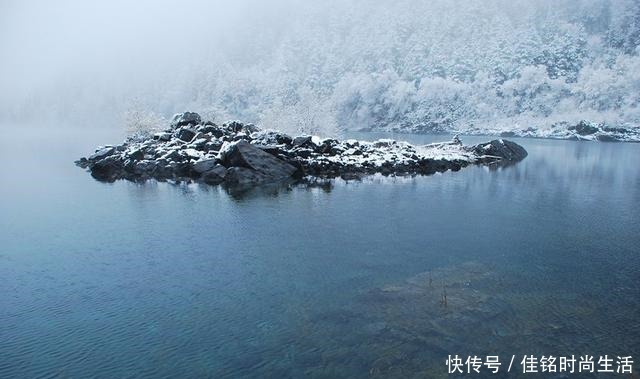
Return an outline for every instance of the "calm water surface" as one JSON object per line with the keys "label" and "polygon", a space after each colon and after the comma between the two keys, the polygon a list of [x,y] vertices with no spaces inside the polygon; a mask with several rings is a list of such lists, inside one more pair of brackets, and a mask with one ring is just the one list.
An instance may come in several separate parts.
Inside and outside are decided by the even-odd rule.
{"label": "calm water surface", "polygon": [[[98,183],[72,162],[102,143],[117,143],[123,137],[111,131],[60,132],[26,129],[0,141],[0,154],[4,169],[0,201],[0,378],[72,377],[77,378],[230,378],[234,377],[279,378],[402,378],[447,377],[446,357],[450,354],[500,355],[506,366],[511,355],[632,355],[640,362],[640,145],[517,139],[530,153],[525,161],[507,168],[470,167],[459,172],[412,178],[371,177],[359,182],[335,181],[323,186],[261,189],[244,193],[229,193],[218,187],[156,183]],[[404,135],[395,137],[421,143],[446,138]],[[354,134],[371,140],[384,135]],[[466,137],[465,143],[490,139]],[[447,307],[440,301],[446,291]]]}

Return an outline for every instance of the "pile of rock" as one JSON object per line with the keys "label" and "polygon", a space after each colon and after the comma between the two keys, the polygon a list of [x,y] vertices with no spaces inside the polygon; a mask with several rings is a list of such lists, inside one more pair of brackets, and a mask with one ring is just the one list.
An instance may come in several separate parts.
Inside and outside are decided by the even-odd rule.
{"label": "pile of rock", "polygon": [[261,130],[254,125],[234,121],[219,125],[209,121],[204,122],[197,113],[187,112],[174,116],[169,129],[142,140],[129,140],[121,145],[100,147],[93,155],[75,162],[81,167],[89,169],[93,177],[102,181],[113,181],[120,179],[143,181],[148,179],[180,181],[197,181],[209,184],[227,183],[232,185],[260,183],[302,178],[306,176],[329,178],[340,176],[347,179],[377,173],[388,175],[429,174],[451,170],[455,171],[470,164],[486,164],[500,162],[515,162],[524,158],[527,153],[522,147],[510,141],[496,140],[481,145],[465,146],[456,138],[452,142],[419,146],[393,140],[381,140],[370,142],[351,140],[341,141],[308,136],[291,137],[277,131]]}

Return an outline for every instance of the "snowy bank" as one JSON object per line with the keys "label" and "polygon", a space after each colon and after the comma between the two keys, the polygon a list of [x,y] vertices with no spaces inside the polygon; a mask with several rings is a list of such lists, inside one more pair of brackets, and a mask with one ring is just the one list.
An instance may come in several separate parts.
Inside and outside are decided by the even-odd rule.
{"label": "snowy bank", "polygon": [[475,135],[498,135],[502,137],[518,137],[543,138],[588,141],[615,142],[640,142],[640,129],[627,126],[620,126],[616,127],[601,123],[591,122],[583,120],[576,123],[571,123],[563,121],[551,124],[549,127],[536,127],[520,128],[513,126],[507,130],[488,127],[472,127],[464,134]]}
{"label": "snowy bank", "polygon": [[300,180],[306,177],[351,179],[377,173],[385,175],[426,175],[450,170],[455,171],[472,164],[514,163],[526,157],[527,153],[519,144],[501,139],[478,145],[466,146],[458,139],[448,142],[417,146],[389,139],[383,139],[373,142],[350,140],[323,139],[313,136],[292,137],[274,130],[261,130],[252,124],[245,124],[235,121],[219,125],[209,121],[203,122],[197,113],[187,112],[175,116],[169,129],[146,138],[130,139],[121,145],[100,147],[89,157],[78,160],[76,164],[89,170],[94,178],[103,181],[114,181],[120,179],[143,181],[148,179],[178,181],[195,181],[211,184],[243,185],[293,179]]}

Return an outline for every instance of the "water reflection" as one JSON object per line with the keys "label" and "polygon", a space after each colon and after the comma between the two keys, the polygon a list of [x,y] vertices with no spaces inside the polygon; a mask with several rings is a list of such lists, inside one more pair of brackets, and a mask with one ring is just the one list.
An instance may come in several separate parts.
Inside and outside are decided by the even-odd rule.
{"label": "water reflection", "polygon": [[[443,359],[449,354],[640,354],[638,313],[640,256],[639,145],[518,139],[530,153],[524,161],[510,167],[476,167],[424,177],[368,176],[359,181],[327,180],[231,192],[220,186],[148,182],[141,184],[121,181],[111,184],[98,183],[71,163],[99,142],[55,142],[42,136],[31,140],[38,154],[26,154],[4,141],[2,155],[22,157],[24,164],[7,166],[7,177],[17,179],[0,188],[0,289],[0,377],[267,377],[447,377]],[[439,303],[443,282],[449,298],[446,309]],[[466,143],[483,142],[486,138],[466,139]]]}

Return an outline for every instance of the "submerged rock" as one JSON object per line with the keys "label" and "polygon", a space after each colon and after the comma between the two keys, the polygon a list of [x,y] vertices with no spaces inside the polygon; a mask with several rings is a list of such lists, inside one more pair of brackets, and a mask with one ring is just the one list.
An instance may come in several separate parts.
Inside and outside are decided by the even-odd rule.
{"label": "submerged rock", "polygon": [[102,147],[87,158],[82,158],[75,163],[89,170],[94,178],[103,181],[113,181],[119,179],[142,181],[149,179],[183,181],[195,181],[208,184],[250,185],[302,178],[332,178],[341,177],[350,180],[377,173],[384,175],[426,175],[450,170],[455,171],[472,164],[514,163],[526,157],[526,151],[516,143],[502,139],[472,146],[464,146],[458,138],[448,142],[417,146],[404,142],[387,139],[371,142],[352,140],[321,139],[317,137],[305,136],[292,137],[280,132],[269,130],[260,130],[254,125],[233,121],[219,126],[210,121],[203,122],[197,113],[186,112],[174,116],[169,129],[144,140],[130,140],[121,145]]}

